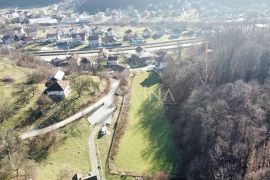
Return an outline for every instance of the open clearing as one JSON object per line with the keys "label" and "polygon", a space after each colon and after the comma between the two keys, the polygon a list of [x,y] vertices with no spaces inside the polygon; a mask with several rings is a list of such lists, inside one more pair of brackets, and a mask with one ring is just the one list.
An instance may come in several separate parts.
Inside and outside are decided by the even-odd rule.
{"label": "open clearing", "polygon": [[88,143],[88,139],[93,128],[88,124],[87,120],[83,118],[79,121],[67,126],[60,131],[67,136],[66,139],[61,142],[60,146],[55,149],[52,153],[50,153],[48,157],[38,165],[37,172],[37,179],[41,180],[56,179],[59,175],[62,170],[66,170],[70,172],[70,174],[74,175],[76,173],[87,175],[91,170],[91,166],[89,162]]}
{"label": "open clearing", "polygon": [[175,146],[172,141],[172,136],[169,123],[165,116],[161,98],[158,92],[160,87],[160,81],[158,77],[155,73],[142,73],[142,74],[135,76],[132,83],[131,102],[131,106],[129,114],[129,123],[126,131],[121,140],[119,150],[114,163],[118,171],[131,172],[137,174],[146,174],[150,175],[158,171],[164,171],[170,175],[179,165],[181,161]]}

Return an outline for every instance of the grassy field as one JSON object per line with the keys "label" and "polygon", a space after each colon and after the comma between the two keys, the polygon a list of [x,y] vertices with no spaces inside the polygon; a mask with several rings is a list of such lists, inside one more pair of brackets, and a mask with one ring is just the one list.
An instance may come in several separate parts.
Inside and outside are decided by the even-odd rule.
{"label": "grassy field", "polygon": [[91,170],[89,159],[88,148],[88,139],[92,130],[92,128],[88,123],[86,119],[81,119],[81,120],[62,129],[61,132],[66,134],[68,136],[57,149],[47,157],[47,159],[41,162],[37,168],[37,179],[40,180],[56,179],[61,171],[62,170],[67,170],[73,175],[76,173],[87,175]]}
{"label": "grassy field", "polygon": [[[13,106],[15,102],[16,98],[12,95],[13,92],[17,90],[17,85],[21,84],[25,82],[27,78],[27,75],[33,71],[33,69],[18,67],[16,64],[4,57],[0,57],[0,79],[7,77],[12,78],[14,81],[10,83],[6,83],[0,82],[0,93],[1,97],[0,97],[2,101],[7,101]],[[0,124],[2,128],[8,129],[13,128],[20,123],[25,115],[27,110],[32,107],[35,102],[42,93],[43,91],[43,85],[38,83],[38,87],[35,93],[35,96],[31,99],[30,99],[29,103],[26,107],[19,109],[15,115],[7,119],[1,123]]]}
{"label": "grassy field", "polygon": [[32,51],[39,51],[43,49],[50,48],[51,43],[31,43],[33,44],[29,44],[24,47],[25,50]]}
{"label": "grassy field", "polygon": [[169,123],[165,116],[161,99],[157,92],[160,86],[160,81],[155,73],[143,73],[134,77],[132,84],[131,106],[129,114],[129,123],[126,131],[121,140],[118,154],[114,163],[118,170],[132,172],[138,174],[147,174],[149,175],[162,170],[169,174],[171,174],[179,165],[181,161],[175,146],[172,141],[172,136]]}
{"label": "grassy field", "polygon": [[5,57],[0,57],[0,79],[7,77],[11,78],[15,81],[14,82],[5,84],[3,83],[0,84],[5,97],[9,98],[10,97],[15,85],[18,84],[25,82],[26,78],[27,78],[27,74],[31,72],[32,71],[31,69],[23,68],[16,66],[16,64],[9,60]]}

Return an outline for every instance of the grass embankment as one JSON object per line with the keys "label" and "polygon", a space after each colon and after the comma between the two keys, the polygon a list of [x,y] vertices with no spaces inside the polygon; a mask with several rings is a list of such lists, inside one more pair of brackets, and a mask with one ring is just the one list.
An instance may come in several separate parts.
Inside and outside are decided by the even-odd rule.
{"label": "grass embankment", "polygon": [[134,77],[131,88],[132,89],[131,100],[131,105],[129,115],[129,123],[125,133],[121,140],[118,153],[114,162],[117,170],[142,175],[150,175],[158,171],[164,171],[170,175],[180,163],[180,157],[172,141],[172,135],[169,123],[165,116],[161,98],[158,92],[160,87],[160,81],[158,77],[155,73],[144,73]]}
{"label": "grass embankment", "polygon": [[67,126],[60,131],[67,136],[63,142],[61,142],[60,146],[55,149],[51,154],[49,154],[46,160],[42,161],[37,168],[37,179],[40,180],[57,179],[61,170],[67,170],[71,176],[77,173],[86,175],[91,171],[91,167],[89,162],[88,143],[88,139],[92,130],[92,128],[89,124],[86,119],[81,119],[81,120],[72,124]]}
{"label": "grass embankment", "polygon": [[[27,79],[27,75],[33,71],[33,69],[25,68],[17,66],[16,64],[5,57],[0,57],[0,79],[6,78],[7,77],[12,79],[12,81],[7,83],[0,81],[0,96],[2,102],[3,102],[7,101],[10,105],[11,106],[15,106],[17,95],[12,94],[19,90],[20,85],[24,84],[25,83]],[[38,84],[35,93],[34,97],[31,98],[26,106],[17,110],[15,114],[1,122],[1,128],[7,129],[11,129],[13,128],[21,122],[27,114],[27,112],[34,104],[40,95],[42,94],[43,90],[42,84]]]}

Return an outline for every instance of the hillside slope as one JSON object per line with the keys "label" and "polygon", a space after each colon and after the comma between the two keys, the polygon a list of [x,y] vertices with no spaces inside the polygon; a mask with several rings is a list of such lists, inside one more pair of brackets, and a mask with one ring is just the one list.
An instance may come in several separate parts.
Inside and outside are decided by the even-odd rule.
{"label": "hillside slope", "polygon": [[164,71],[163,83],[170,88],[177,103],[173,106],[168,105],[168,114],[172,122],[177,145],[182,153],[186,175],[187,179],[218,180],[224,179],[243,180],[261,180],[270,178],[270,153],[269,149],[270,139],[270,93],[269,89],[270,85],[270,46],[265,42],[269,42],[269,31],[263,32],[259,31],[250,36],[243,30],[225,30],[219,37],[215,38],[211,42],[211,48],[215,51],[206,56],[197,56],[179,60],[177,55],[174,60],[167,59],[168,63]]}
{"label": "hillside slope", "polygon": [[107,8],[124,8],[130,6],[140,9],[143,9],[149,7],[152,3],[152,7],[159,6],[157,7],[163,8],[167,8],[170,4],[174,7],[181,8],[183,4],[190,2],[195,5],[197,6],[204,5],[210,5],[210,4],[218,7],[222,6],[237,7],[243,7],[247,6],[248,8],[251,4],[255,3],[259,5],[263,3],[267,5],[270,2],[266,0],[218,0],[220,1],[212,0],[190,0],[186,2],[182,0],[183,1],[175,0],[135,0],[137,1],[131,0],[98,0],[100,1],[92,0],[86,0],[82,1],[78,0],[77,1],[79,4],[79,9],[82,10],[89,10],[93,11],[104,10]]}
{"label": "hillside slope", "polygon": [[0,4],[0,8],[15,7],[37,7],[44,6],[57,3],[61,1],[62,0],[11,0],[5,1],[7,0],[2,0]]}

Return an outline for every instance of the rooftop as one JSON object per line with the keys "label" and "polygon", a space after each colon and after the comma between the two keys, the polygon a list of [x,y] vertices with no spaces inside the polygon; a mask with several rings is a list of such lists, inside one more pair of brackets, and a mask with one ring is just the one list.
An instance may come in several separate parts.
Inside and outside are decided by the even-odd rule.
{"label": "rooftop", "polygon": [[68,87],[69,83],[69,81],[57,81],[55,82],[49,86],[46,90],[47,92],[50,91],[63,91]]}
{"label": "rooftop", "polygon": [[134,50],[139,53],[145,50],[143,47],[139,46]]}

